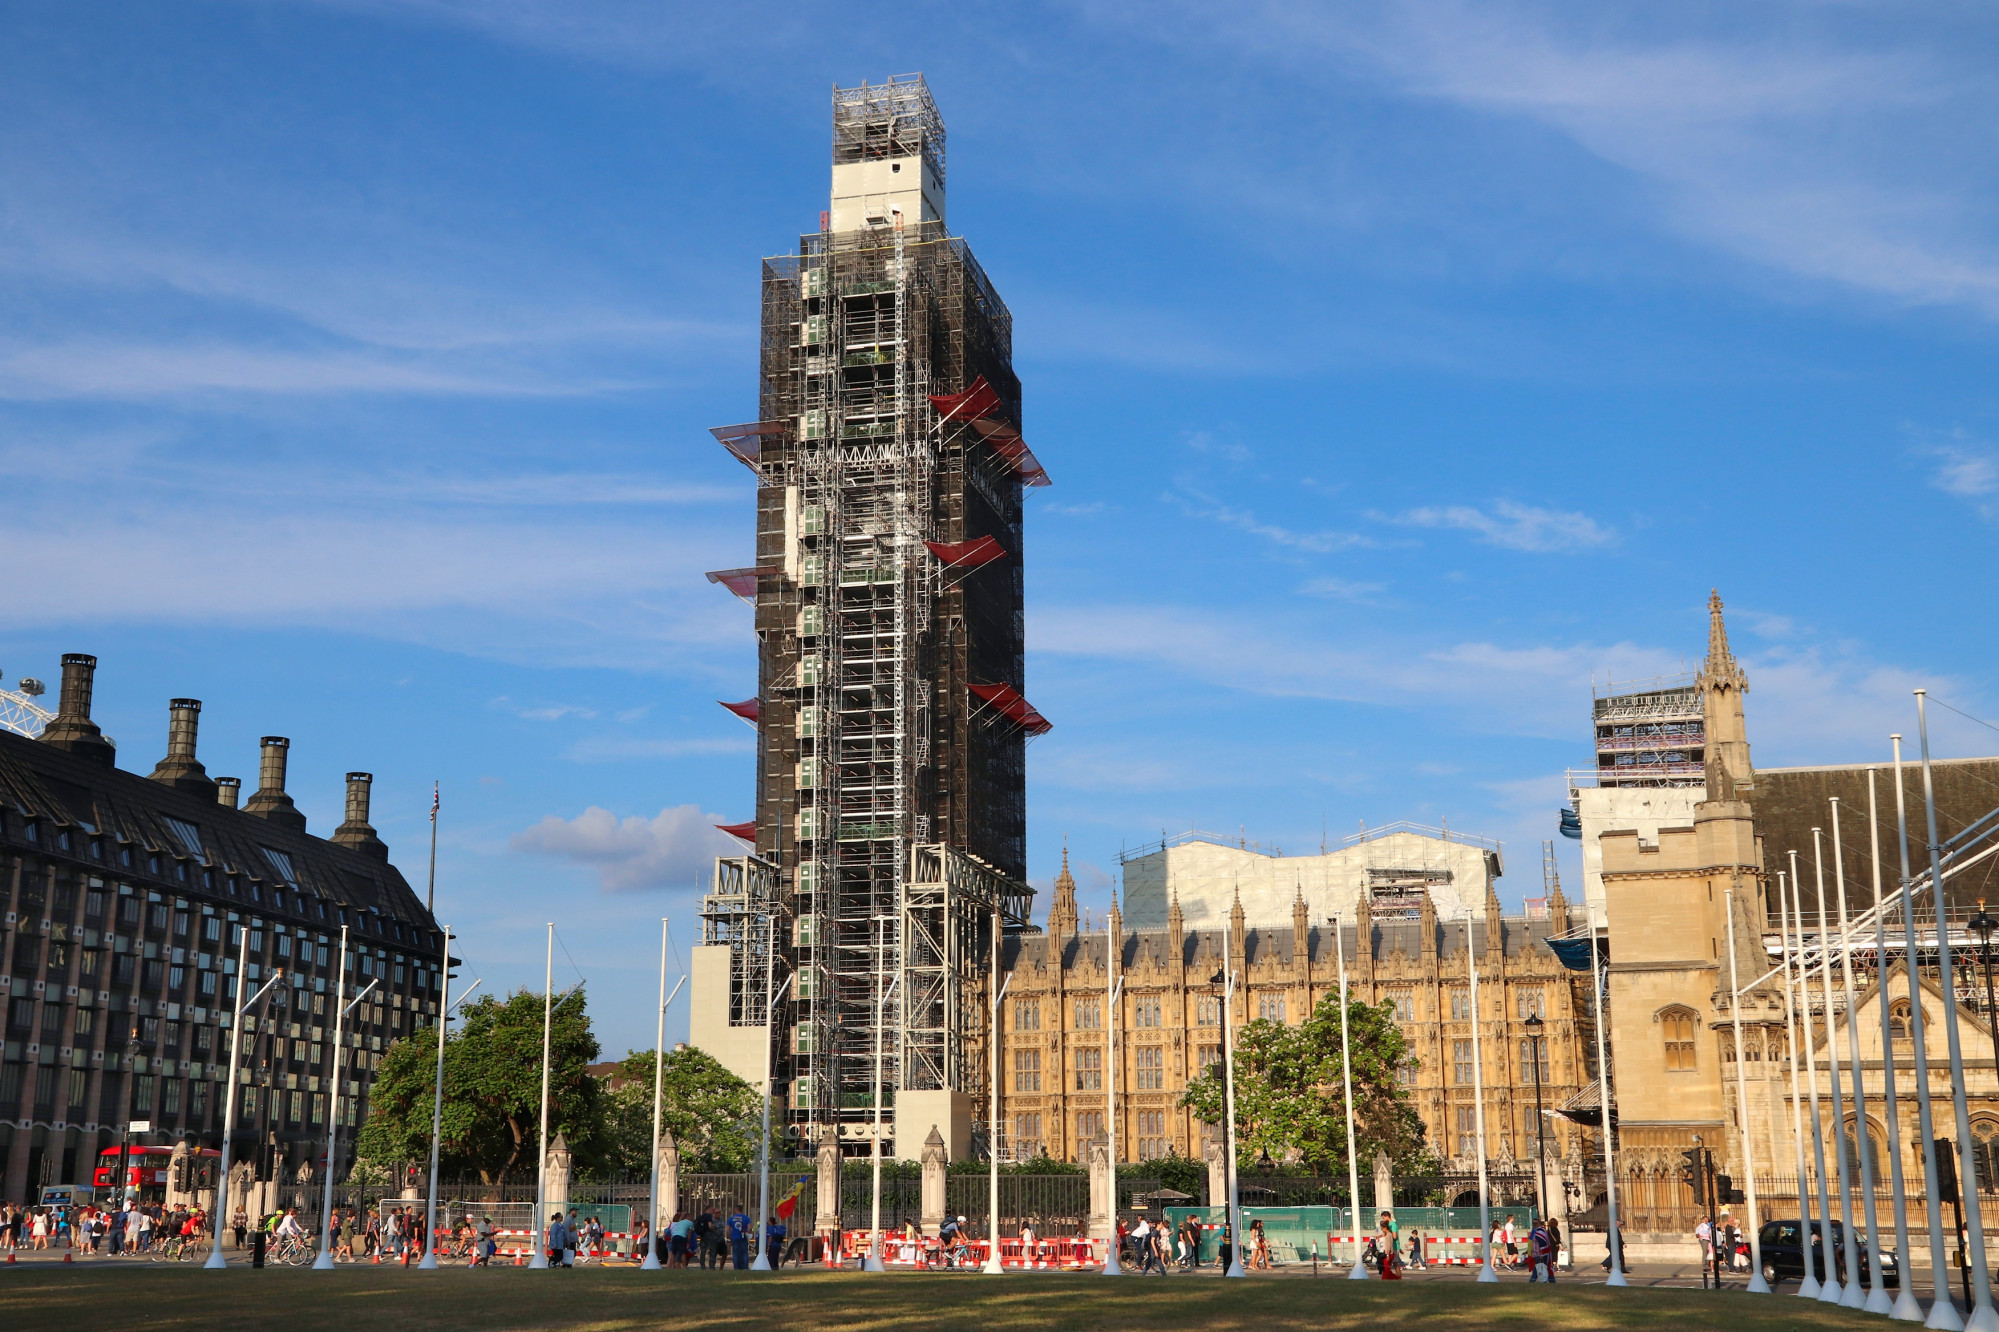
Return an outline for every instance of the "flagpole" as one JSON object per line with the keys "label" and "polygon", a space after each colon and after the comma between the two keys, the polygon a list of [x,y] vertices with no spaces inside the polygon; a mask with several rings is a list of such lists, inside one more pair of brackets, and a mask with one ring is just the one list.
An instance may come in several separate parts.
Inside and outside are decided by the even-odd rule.
{"label": "flagpole", "polygon": [[659,1003],[655,1055],[655,1091],[653,1099],[651,1161],[647,1251],[640,1270],[655,1271],[661,1268],[658,1256],[658,1229],[661,1217],[659,1201],[661,1106],[663,1083],[664,1016],[666,1009],[666,971],[668,955],[668,918],[662,918],[662,932],[659,979]]}
{"label": "flagpole", "polygon": [[[1332,918],[1338,962],[1342,1050],[1342,1072],[1347,1123],[1346,1127],[1351,1219],[1353,1226],[1355,1252],[1348,1279],[1368,1280],[1361,1240],[1354,1105],[1351,1078],[1348,983],[1344,957],[1343,932],[1337,912]],[[1357,940],[1357,949],[1371,942]],[[1391,1261],[1393,1255],[1384,1255],[1384,1263]]]}
{"label": "flagpole", "polygon": [[548,1115],[548,1098],[550,1079],[550,1033],[552,1014],[552,969],[553,923],[547,923],[547,953],[545,966],[544,1029],[538,1151],[538,1165],[535,1212],[530,1228],[532,1254],[529,1265],[530,1269],[546,1269],[548,1265],[546,1246],[542,1240],[543,1229],[548,1223],[543,1216],[546,1206]]}
{"label": "flagpole", "polygon": [[[1464,918],[1471,1012],[1471,1037],[1474,1081],[1474,1122],[1479,1161],[1479,1183],[1481,1235],[1484,1257],[1477,1280],[1481,1283],[1497,1282],[1499,1278],[1494,1267],[1491,1245],[1490,1210],[1482,1081],[1482,1050],[1479,1036],[1480,1016],[1476,951],[1473,944],[1471,915],[1468,907]],[[1500,928],[1497,922],[1487,921],[1488,931]]]}
{"label": "flagpole", "polygon": [[431,834],[429,865],[429,878],[427,894],[427,912],[434,917],[435,901],[435,876],[439,805],[441,785],[434,781],[433,803],[430,814]]}
{"label": "flagpole", "polygon": [[[1811,995],[1808,963],[1804,951],[1804,922],[1802,884],[1798,869],[1796,850],[1789,850],[1793,890],[1792,899],[1799,950],[1799,982],[1813,1142],[1813,1152],[1817,1173],[1820,1243],[1819,1257],[1825,1269],[1816,1300],[1836,1304],[1843,1293],[1837,1278],[1834,1254],[1836,1248],[1831,1227],[1831,1207],[1828,1184],[1823,1125],[1816,1062],[1815,1038],[1810,1010]],[[1826,1017],[1829,1032],[1831,1015],[1828,1001]]]}
{"label": "flagpole", "polygon": [[989,1191],[988,1256],[982,1272],[991,1275],[1005,1274],[999,1248],[998,1224],[999,1216],[999,1158],[1001,1129],[1000,1092],[1003,1073],[1000,1054],[1000,1028],[1004,997],[1011,979],[1000,980],[1002,925],[1000,906],[996,899],[993,919],[994,945],[992,972],[994,981],[999,982],[992,1005],[991,1064],[991,1125],[989,1141]]}
{"label": "flagpole", "polygon": [[[1876,767],[1867,768],[1871,859],[1876,921],[1877,982],[1884,1070],[1884,1120],[1892,1178],[1893,1207],[1896,1231],[1896,1251],[1901,1263],[1901,1281],[1889,1315],[1895,1320],[1921,1322],[1925,1315],[1913,1291],[1912,1256],[1907,1210],[1907,1194],[1897,1109],[1899,1071],[1894,1051],[1886,957],[1887,927],[1883,902]],[[1914,957],[1905,957],[1905,969],[1914,966]]]}
{"label": "flagpole", "polygon": [[[1840,828],[1839,799],[1832,797],[1833,846],[1841,938],[1841,954],[1849,1043],[1849,1062],[1853,1076],[1853,1099],[1856,1115],[1856,1133],[1866,1229],[1866,1254],[1869,1264],[1869,1289],[1860,1306],[1867,1312],[1886,1315],[1893,1309],[1883,1281],[1875,1177],[1878,1167],[1873,1159],[1872,1138],[1867,1126],[1866,1097],[1853,979],[1852,950]],[[1888,1067],[1890,1090],[1892,1094],[1891,1047],[1884,1047],[1884,1064]]]}
{"label": "flagpole", "polygon": [[442,929],[444,945],[441,971],[442,989],[438,1017],[435,1025],[438,1049],[435,1080],[432,1133],[431,1137],[424,1255],[419,1265],[420,1270],[436,1270],[438,1266],[436,1251],[437,1207],[441,1138],[441,1120],[445,1059],[445,1044],[450,1008],[449,997],[449,957],[452,935],[448,926]]}
{"label": "flagpole", "polygon": [[[1837,1300],[1843,1308],[1865,1309],[1859,1272],[1859,1254],[1853,1220],[1851,1166],[1846,1144],[1846,1117],[1838,1042],[1834,1031],[1832,978],[1833,952],[1824,890],[1822,830],[1813,827],[1815,874],[1820,932],[1819,937],[1822,988],[1826,1011],[1825,1024],[1833,1114],[1831,1127],[1834,1137],[1846,1277]],[[1850,1002],[1846,1006],[1848,1032],[1853,1028]]]}
{"label": "flagpole", "polygon": [[[1802,1276],[1796,1296],[1816,1300],[1822,1289],[1815,1272],[1814,1250],[1809,1241],[1811,1218],[1809,1190],[1810,1178],[1804,1149],[1803,1100],[1798,1071],[1800,1042],[1809,1039],[1809,1017],[1800,997],[1795,1003],[1791,970],[1792,943],[1790,898],[1799,890],[1793,873],[1787,889],[1786,872],[1778,871],[1780,930],[1780,956],[1783,965],[1786,1018],[1786,1039],[1790,1080],[1798,1200],[1800,1213]],[[1803,954],[1801,933],[1797,950],[1802,991]]]}

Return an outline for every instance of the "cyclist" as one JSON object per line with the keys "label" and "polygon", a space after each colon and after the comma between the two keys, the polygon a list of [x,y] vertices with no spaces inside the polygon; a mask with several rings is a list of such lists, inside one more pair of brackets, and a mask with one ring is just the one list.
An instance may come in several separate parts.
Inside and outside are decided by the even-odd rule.
{"label": "cyclist", "polygon": [[954,1217],[948,1217],[940,1229],[939,1240],[946,1269],[955,1267],[957,1259],[967,1256],[967,1247],[965,1241],[965,1217],[961,1215]]}

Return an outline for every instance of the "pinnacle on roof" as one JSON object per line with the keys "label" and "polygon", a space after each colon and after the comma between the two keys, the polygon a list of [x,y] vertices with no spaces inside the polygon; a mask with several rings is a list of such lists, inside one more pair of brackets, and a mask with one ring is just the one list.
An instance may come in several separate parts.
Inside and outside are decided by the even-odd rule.
{"label": "pinnacle on roof", "polygon": [[1708,650],[1699,679],[1701,689],[1733,688],[1742,691],[1748,690],[1746,676],[1734,657],[1729,645],[1723,614],[1723,603],[1716,589],[1711,591],[1709,606],[1710,626]]}

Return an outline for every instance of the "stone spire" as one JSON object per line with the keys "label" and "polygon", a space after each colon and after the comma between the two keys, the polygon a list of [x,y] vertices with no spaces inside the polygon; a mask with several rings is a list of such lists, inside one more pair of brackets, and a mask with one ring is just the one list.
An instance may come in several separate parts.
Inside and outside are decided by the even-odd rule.
{"label": "stone spire", "polygon": [[1061,940],[1075,935],[1078,927],[1078,914],[1076,900],[1076,885],[1069,868],[1066,840],[1062,855],[1062,867],[1054,883],[1054,894],[1049,911],[1047,930],[1052,939]]}
{"label": "stone spire", "polygon": [[1349,964],[1350,968],[1358,977],[1363,985],[1372,985],[1374,970],[1374,952],[1371,891],[1364,885],[1357,894],[1355,906],[1356,941],[1354,955]]}
{"label": "stone spire", "polygon": [[1302,885],[1296,885],[1292,915],[1293,933],[1293,975],[1302,979],[1309,988],[1311,978],[1310,958],[1310,924],[1309,911],[1302,893]]}
{"label": "stone spire", "polygon": [[1549,921],[1549,930],[1551,935],[1558,935],[1567,931],[1569,924],[1568,903],[1561,887],[1558,873],[1552,873],[1548,886],[1546,904]]}
{"label": "stone spire", "polygon": [[1502,965],[1504,957],[1504,930],[1502,908],[1497,895],[1495,881],[1488,878],[1484,911],[1486,966],[1496,977]]}
{"label": "stone spire", "polygon": [[1108,929],[1109,966],[1114,974],[1123,967],[1122,945],[1123,941],[1123,925],[1118,892],[1114,884],[1111,893],[1111,902],[1107,921]]}
{"label": "stone spire", "polygon": [[1231,967],[1240,975],[1246,968],[1246,917],[1240,898],[1239,883],[1235,890],[1234,900],[1229,919],[1228,951]]}
{"label": "stone spire", "polygon": [[1421,897],[1419,912],[1419,956],[1426,967],[1433,967],[1438,957],[1438,920],[1434,899],[1426,890]]}
{"label": "stone spire", "polygon": [[1753,772],[1742,698],[1749,688],[1746,676],[1730,649],[1723,614],[1723,604],[1716,589],[1709,601],[1710,627],[1708,651],[1696,684],[1702,690],[1709,800],[1733,800],[1753,787]]}
{"label": "stone spire", "polygon": [[1173,940],[1175,949],[1180,947],[1185,935],[1184,917],[1175,884],[1171,892],[1168,916],[1168,931]]}

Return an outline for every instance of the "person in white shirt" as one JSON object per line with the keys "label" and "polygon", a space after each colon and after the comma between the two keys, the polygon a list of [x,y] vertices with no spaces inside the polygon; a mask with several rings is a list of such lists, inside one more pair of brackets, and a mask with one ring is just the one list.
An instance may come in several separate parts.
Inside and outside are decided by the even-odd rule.
{"label": "person in white shirt", "polygon": [[305,1236],[305,1232],[298,1220],[294,1209],[288,1208],[279,1224],[276,1232],[279,1236],[303,1240]]}

